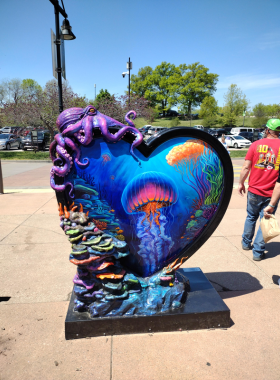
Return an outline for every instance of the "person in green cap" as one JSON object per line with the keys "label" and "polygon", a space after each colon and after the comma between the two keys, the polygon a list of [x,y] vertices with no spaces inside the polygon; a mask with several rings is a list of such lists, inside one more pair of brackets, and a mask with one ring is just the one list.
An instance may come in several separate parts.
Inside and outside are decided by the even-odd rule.
{"label": "person in green cap", "polygon": [[[253,260],[258,261],[262,260],[264,256],[265,245],[260,226],[252,244],[256,223],[259,217],[262,218],[264,215],[264,209],[270,205],[271,198],[275,184],[278,178],[280,161],[280,141],[279,137],[280,127],[280,119],[269,119],[266,125],[263,139],[254,142],[250,147],[246,155],[244,164],[241,170],[238,188],[238,192],[242,197],[246,192],[244,183],[250,172],[247,200],[247,216],[244,227],[241,244],[244,250],[248,250],[252,249],[253,253]],[[278,205],[278,200],[273,206],[273,214],[275,213]]]}

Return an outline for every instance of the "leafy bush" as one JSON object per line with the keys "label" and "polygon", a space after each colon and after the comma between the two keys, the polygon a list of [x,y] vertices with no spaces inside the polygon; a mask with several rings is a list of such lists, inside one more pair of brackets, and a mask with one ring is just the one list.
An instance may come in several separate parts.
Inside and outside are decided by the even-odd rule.
{"label": "leafy bush", "polygon": [[210,128],[216,126],[218,117],[214,115],[213,116],[209,116],[203,119],[202,123],[204,127],[208,127]]}
{"label": "leafy bush", "polygon": [[263,116],[261,117],[257,117],[253,118],[252,123],[252,127],[257,128],[261,128],[263,124],[266,124],[269,118],[267,116]]}
{"label": "leafy bush", "polygon": [[222,116],[222,121],[224,126],[232,127],[236,125],[237,119],[237,117],[234,112],[225,112],[223,118]]}
{"label": "leafy bush", "polygon": [[172,119],[169,125],[171,126],[169,127],[177,127],[180,123],[180,121],[178,117],[176,117]]}

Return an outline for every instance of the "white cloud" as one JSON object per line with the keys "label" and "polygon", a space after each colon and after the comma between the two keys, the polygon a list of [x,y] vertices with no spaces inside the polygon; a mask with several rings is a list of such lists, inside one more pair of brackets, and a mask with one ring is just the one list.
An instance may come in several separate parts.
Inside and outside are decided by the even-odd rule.
{"label": "white cloud", "polygon": [[270,88],[276,87],[280,86],[280,75],[266,74],[259,75],[255,74],[239,74],[237,75],[230,76],[220,79],[217,85],[217,89],[227,89],[231,84],[235,84],[243,90],[253,89]]}

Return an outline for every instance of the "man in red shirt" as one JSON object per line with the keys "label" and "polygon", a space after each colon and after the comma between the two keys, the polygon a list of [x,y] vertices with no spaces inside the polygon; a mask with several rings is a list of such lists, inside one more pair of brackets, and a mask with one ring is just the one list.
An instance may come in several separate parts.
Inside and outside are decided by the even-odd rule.
{"label": "man in red shirt", "polygon": [[[242,248],[245,250],[253,249],[253,260],[258,261],[262,260],[264,257],[265,244],[263,238],[261,228],[259,227],[252,247],[251,245],[255,230],[255,226],[258,219],[263,217],[263,210],[269,205],[273,190],[279,174],[280,156],[280,141],[279,137],[280,127],[280,119],[269,119],[264,134],[264,138],[253,143],[250,147],[245,158],[244,164],[241,170],[238,191],[242,197],[246,191],[244,183],[250,172],[249,185],[247,200],[247,216],[242,237]],[[274,207],[274,214],[276,211],[278,202]]]}

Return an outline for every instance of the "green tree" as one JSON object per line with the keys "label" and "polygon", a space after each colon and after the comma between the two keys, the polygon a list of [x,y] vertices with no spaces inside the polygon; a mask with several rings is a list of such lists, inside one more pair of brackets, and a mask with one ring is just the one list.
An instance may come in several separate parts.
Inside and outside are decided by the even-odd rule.
{"label": "green tree", "polygon": [[261,117],[257,117],[253,118],[252,123],[252,127],[256,128],[260,128],[267,123],[267,122],[269,118],[270,117],[264,116],[259,116]]}
{"label": "green tree", "polygon": [[238,88],[236,84],[231,84],[228,89],[227,93],[224,95],[225,105],[225,113],[232,114],[236,115],[234,116],[239,116],[243,115],[244,110],[246,111],[248,108],[249,104],[249,100],[247,100],[246,95],[242,93],[241,89]]}
{"label": "green tree", "polygon": [[259,103],[255,105],[253,109],[253,115],[256,117],[263,117],[267,115],[268,108],[263,103]]}
{"label": "green tree", "polygon": [[24,99],[28,98],[29,100],[32,99],[36,100],[37,99],[39,94],[42,92],[42,88],[41,87],[35,80],[31,79],[24,79],[21,84],[22,94],[23,99]]}
{"label": "green tree", "polygon": [[175,65],[165,62],[163,62],[153,70],[148,66],[140,69],[137,76],[132,74],[131,79],[131,89],[132,93],[140,97],[144,96],[144,98],[148,100],[153,107],[157,105],[159,106],[159,110],[164,113],[176,103],[175,89],[176,85],[176,76],[177,70]]}
{"label": "green tree", "polygon": [[266,105],[265,107],[266,111],[266,115],[271,118],[275,118],[275,117],[279,118],[280,114],[280,105],[278,104],[274,104],[270,105]]}
{"label": "green tree", "polygon": [[221,119],[221,124],[224,126],[232,127],[236,125],[237,119],[236,113],[227,111],[227,112],[224,113],[224,115]]}
{"label": "green tree", "polygon": [[[28,126],[26,125],[37,126],[42,125],[51,132],[52,136],[56,128],[56,120],[59,114],[58,105],[58,88],[56,80],[52,80],[47,82],[42,91],[38,91],[35,102],[33,95],[27,96],[25,97],[21,96],[20,101],[8,102],[4,105],[3,111],[5,118],[10,125],[19,125]],[[75,107],[80,107],[84,108],[88,103],[86,97],[81,97],[74,93],[68,82],[64,80],[62,87],[64,109]]]}
{"label": "green tree", "polygon": [[183,64],[179,65],[178,70],[179,71],[175,79],[175,83],[173,83],[173,89],[177,96],[177,100],[184,108],[188,110],[188,114],[191,115],[191,111],[192,107],[196,107],[200,105],[206,97],[208,97],[213,94],[216,90],[216,85],[218,81],[218,74],[209,73],[209,69],[202,65],[198,62],[189,65]]}
{"label": "green tree", "polygon": [[148,80],[146,80],[148,76],[152,76],[153,70],[150,66],[145,66],[144,68],[140,68],[137,75],[132,74],[131,77],[131,92],[132,92],[136,95],[141,97],[145,97],[145,93],[150,85]]}
{"label": "green tree", "polygon": [[219,108],[216,99],[212,96],[209,96],[205,97],[201,104],[201,106],[199,112],[199,117],[202,119],[208,118],[214,116],[218,114],[219,110]]}

